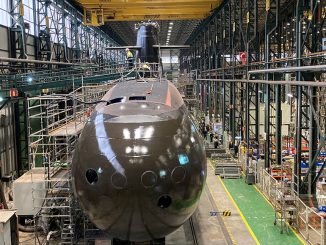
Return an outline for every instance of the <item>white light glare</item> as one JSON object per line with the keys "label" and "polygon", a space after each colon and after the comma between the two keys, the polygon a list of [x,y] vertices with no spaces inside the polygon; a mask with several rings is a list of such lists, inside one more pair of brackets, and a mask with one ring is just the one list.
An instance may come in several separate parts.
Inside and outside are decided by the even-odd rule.
{"label": "white light glare", "polygon": [[2,102],[4,100],[1,96],[0,98],[0,102]]}
{"label": "white light glare", "polygon": [[286,95],[291,98],[293,97],[293,94],[289,93]]}
{"label": "white light glare", "polygon": [[123,128],[123,133],[124,139],[130,139],[130,131],[129,130],[125,128],[124,130]]}

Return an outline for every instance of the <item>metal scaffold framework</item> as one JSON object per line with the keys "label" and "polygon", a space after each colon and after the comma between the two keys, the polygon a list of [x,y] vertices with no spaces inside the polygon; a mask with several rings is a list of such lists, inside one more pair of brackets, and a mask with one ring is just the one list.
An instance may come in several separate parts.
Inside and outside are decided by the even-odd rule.
{"label": "metal scaffold framework", "polygon": [[[79,101],[83,101],[87,103],[100,100],[112,85],[111,84],[93,85],[82,86],[67,95],[47,95],[28,98],[29,153],[32,172],[43,172],[42,180],[44,183],[44,188],[37,188],[33,189],[33,197],[34,209],[39,210],[35,218],[36,231],[40,230],[36,227],[42,227],[42,232],[45,232],[50,239],[51,236],[60,237],[61,244],[74,244],[77,238],[82,235],[79,229],[76,225],[76,220],[84,217],[75,200],[72,193],[70,169],[71,169],[72,153],[78,138],[93,108],[90,104],[84,104]],[[33,180],[33,173],[32,175],[32,182],[40,179]]]}
{"label": "metal scaffold framework", "polygon": [[[10,59],[2,57],[0,69],[2,73],[7,74],[47,68],[47,69],[59,67],[67,63],[74,63],[75,65],[89,63],[101,65],[124,60],[124,51],[109,50],[105,49],[110,46],[117,46],[118,44],[99,28],[84,25],[83,20],[83,14],[80,12],[66,0],[9,0],[7,4],[1,9],[4,19],[8,19],[8,31],[10,43],[9,47],[10,51]],[[35,44],[35,50],[33,51],[28,47],[31,43]],[[34,62],[35,60],[42,62]]]}
{"label": "metal scaffold framework", "polygon": [[[291,166],[292,172],[290,180],[295,194],[308,203],[316,202],[316,182],[326,176],[322,154],[324,154],[325,112],[326,101],[324,94],[326,78],[326,47],[322,42],[326,36],[326,2],[315,0],[240,0],[227,0],[215,11],[212,16],[203,21],[187,42],[192,47],[188,53],[184,52],[181,67],[197,74],[195,81],[196,97],[201,107],[202,114],[206,116],[219,115],[223,125],[223,132],[228,135],[223,139],[232,145],[237,144],[237,139],[241,139],[241,145],[246,147],[247,157],[245,168],[249,167],[251,157],[249,153],[255,148],[264,159],[259,161],[270,174],[288,163],[284,159],[285,150],[294,155]],[[300,224],[296,224],[301,233]],[[279,210],[284,210],[282,206]]]}
{"label": "metal scaffold framework", "polygon": [[[119,45],[109,35],[97,27],[86,26],[83,22],[83,14],[67,0],[7,0],[0,3],[1,19],[0,17],[1,32],[4,36],[8,36],[8,50],[1,50],[0,65],[0,101],[1,107],[7,104],[14,105],[14,134],[8,139],[4,137],[4,146],[10,145],[13,137],[14,143],[12,151],[17,153],[17,158],[10,161],[13,171],[2,172],[11,180],[23,174],[29,169],[30,159],[29,151],[31,147],[31,130],[28,126],[29,120],[42,120],[40,129],[50,122],[50,118],[40,113],[40,119],[35,119],[34,112],[49,106],[47,103],[51,100],[56,104],[61,103],[53,99],[41,99],[37,102],[29,97],[46,93],[60,93],[64,91],[70,91],[83,84],[101,84],[120,78],[125,75],[133,75],[125,67],[125,54],[123,50],[108,50],[107,47]],[[57,158],[63,160],[64,152],[68,153],[76,140],[78,133],[67,136],[42,136],[42,147],[48,150],[52,161],[48,168],[53,170]],[[47,185],[49,189],[64,188],[70,183],[66,181],[57,181],[58,176],[48,176]],[[39,164],[50,160],[41,156],[44,152],[40,153],[40,145],[34,155],[41,154],[34,159]],[[35,103],[35,109],[30,110],[31,104]],[[51,111],[49,107],[46,112],[52,114],[55,108]],[[64,177],[68,179],[69,171]],[[32,118],[27,117],[29,111]],[[60,112],[58,118],[65,113]],[[62,208],[63,212],[68,211]],[[39,132],[44,134],[49,132]],[[47,209],[42,208],[42,212]]]}

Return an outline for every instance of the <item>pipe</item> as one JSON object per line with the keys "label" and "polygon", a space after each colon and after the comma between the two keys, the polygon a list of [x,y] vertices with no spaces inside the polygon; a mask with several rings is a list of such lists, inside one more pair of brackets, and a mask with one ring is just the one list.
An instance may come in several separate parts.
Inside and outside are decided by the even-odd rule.
{"label": "pipe", "polygon": [[42,230],[42,228],[40,227],[36,227],[36,228],[33,226],[26,226],[22,225],[19,223],[18,222],[18,227],[19,231],[25,232],[28,233],[35,233],[33,232]]}
{"label": "pipe", "polygon": [[281,73],[286,72],[284,73],[289,73],[297,71],[325,71],[326,73],[326,65],[314,65],[316,66],[311,66],[293,67],[288,67],[272,69],[253,70],[248,72],[249,75],[253,74],[268,73]]}
{"label": "pipe", "polygon": [[3,188],[2,182],[0,179],[0,199],[3,204],[5,209],[8,209],[7,201],[6,200]]}
{"label": "pipe", "polygon": [[76,63],[58,62],[54,61],[44,61],[38,60],[22,59],[14,58],[0,57],[0,61],[5,62],[17,62],[28,63],[43,64],[60,65],[64,65],[68,66],[77,65]]}
{"label": "pipe", "polygon": [[[261,65],[272,64],[284,62],[298,61],[302,60],[315,58],[322,57],[326,56],[326,52],[316,52],[318,53],[314,53],[307,55],[307,54],[299,58],[300,57],[294,57],[280,58],[274,59],[271,61],[267,62],[263,61],[253,62],[247,65],[238,65],[234,68],[251,67],[249,66]],[[218,71],[222,71],[230,69],[233,69],[233,67],[228,67],[224,68],[220,68],[208,70],[201,71],[204,73]]]}
{"label": "pipe", "polygon": [[264,84],[277,85],[283,85],[302,86],[321,87],[326,87],[326,82],[305,81],[276,81],[268,80],[270,81],[264,80],[254,80],[234,79],[197,79],[197,81],[207,81],[226,82],[233,82],[252,83]]}

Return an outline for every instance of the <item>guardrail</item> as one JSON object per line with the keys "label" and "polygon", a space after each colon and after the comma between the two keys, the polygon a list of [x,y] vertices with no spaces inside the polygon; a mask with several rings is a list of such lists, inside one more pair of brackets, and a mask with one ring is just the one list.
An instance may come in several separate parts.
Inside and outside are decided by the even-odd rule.
{"label": "guardrail", "polygon": [[24,91],[29,88],[38,88],[37,85],[44,85],[45,87],[49,84],[64,84],[68,82],[79,82],[83,80],[87,82],[97,83],[99,79],[107,82],[110,76],[117,75],[117,77],[121,77],[131,70],[126,69],[125,64],[106,64],[108,65],[96,66],[76,66],[72,67],[53,70],[48,70],[26,73],[19,74],[13,75],[4,75],[0,76],[0,85],[3,90],[7,90],[12,87],[17,88]]}
{"label": "guardrail", "polygon": [[[299,197],[294,194],[296,196],[295,200],[295,204],[297,209],[296,223],[294,228],[311,244],[316,244],[325,245],[325,224],[324,217],[320,215],[311,208],[306,205]],[[273,205],[274,209],[280,208],[280,198],[279,187],[281,182],[272,177],[266,170],[262,170],[260,174],[258,174],[259,178],[257,180],[257,186],[263,193]]]}

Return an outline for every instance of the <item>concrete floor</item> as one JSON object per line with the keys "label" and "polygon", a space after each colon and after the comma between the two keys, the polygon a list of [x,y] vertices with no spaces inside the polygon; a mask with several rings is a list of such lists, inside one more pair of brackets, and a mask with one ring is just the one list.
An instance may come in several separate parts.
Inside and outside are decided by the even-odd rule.
{"label": "concrete floor", "polygon": [[281,245],[289,245],[287,244],[295,245],[304,244],[303,240],[300,240],[296,234],[290,229],[282,234],[280,233],[281,229],[280,229],[279,225],[274,226],[275,213],[273,208],[263,197],[255,188],[253,185],[249,185],[245,183],[243,179],[224,179],[223,182],[240,209],[258,240],[261,244],[268,245],[272,245],[276,244]]}
{"label": "concrete floor", "polygon": [[240,212],[230,198],[228,194],[222,184],[222,183],[215,174],[215,170],[209,160],[207,168],[207,178],[206,183],[212,195],[218,210],[224,211],[225,210],[231,210],[231,216],[227,217],[221,216],[226,227],[229,235],[234,245],[235,244],[244,244],[253,245],[257,243],[251,233],[251,231],[242,218]]}

